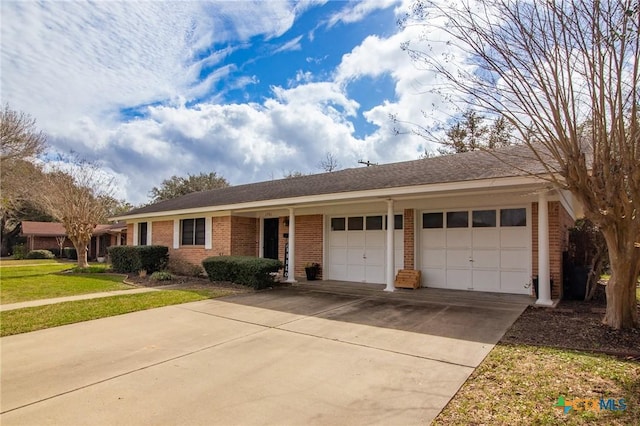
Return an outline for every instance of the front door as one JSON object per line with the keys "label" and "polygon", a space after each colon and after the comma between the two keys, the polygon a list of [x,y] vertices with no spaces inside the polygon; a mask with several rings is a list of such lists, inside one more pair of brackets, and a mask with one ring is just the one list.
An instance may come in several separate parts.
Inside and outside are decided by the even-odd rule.
{"label": "front door", "polygon": [[264,243],[263,250],[263,258],[278,259],[278,248],[279,218],[265,218],[264,220],[263,239]]}

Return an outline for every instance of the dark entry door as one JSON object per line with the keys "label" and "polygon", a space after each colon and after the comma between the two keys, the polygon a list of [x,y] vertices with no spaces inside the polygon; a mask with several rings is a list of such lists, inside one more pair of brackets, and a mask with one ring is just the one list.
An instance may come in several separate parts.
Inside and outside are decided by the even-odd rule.
{"label": "dark entry door", "polygon": [[269,218],[264,220],[264,233],[263,238],[264,242],[263,253],[264,258],[278,259],[278,244],[279,222],[279,218]]}

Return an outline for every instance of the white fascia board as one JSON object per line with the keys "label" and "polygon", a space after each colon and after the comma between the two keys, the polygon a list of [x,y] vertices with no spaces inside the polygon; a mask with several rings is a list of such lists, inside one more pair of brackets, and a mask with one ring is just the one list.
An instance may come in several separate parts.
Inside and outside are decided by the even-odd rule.
{"label": "white fascia board", "polygon": [[353,191],[267,200],[243,203],[200,207],[196,208],[147,213],[110,218],[110,220],[131,220],[147,218],[201,214],[225,211],[229,215],[231,211],[269,209],[286,206],[302,206],[309,204],[348,201],[356,202],[361,199],[394,198],[442,192],[481,189],[493,190],[505,187],[548,184],[548,182],[534,176],[520,176],[516,177],[500,178],[418,185],[359,191]]}

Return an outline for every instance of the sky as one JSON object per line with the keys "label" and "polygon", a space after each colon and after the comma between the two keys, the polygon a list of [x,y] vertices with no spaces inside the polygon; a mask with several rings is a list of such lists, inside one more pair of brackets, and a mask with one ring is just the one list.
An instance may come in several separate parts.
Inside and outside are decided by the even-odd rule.
{"label": "sky", "polygon": [[171,176],[215,172],[234,185],[281,178],[292,172],[319,173],[321,160],[329,153],[337,159],[339,168],[361,167],[359,160],[383,163],[417,159],[425,149],[434,149],[428,142],[394,122],[390,116],[427,127],[443,123],[456,113],[456,106],[429,91],[437,77],[413,63],[400,44],[419,40],[424,27],[397,25],[412,3],[408,0],[320,1],[55,1],[1,1],[1,26],[0,99],[13,109],[30,114],[48,137],[51,155],[73,151],[89,161],[96,161],[117,182],[116,197],[136,205],[149,202],[149,191]]}

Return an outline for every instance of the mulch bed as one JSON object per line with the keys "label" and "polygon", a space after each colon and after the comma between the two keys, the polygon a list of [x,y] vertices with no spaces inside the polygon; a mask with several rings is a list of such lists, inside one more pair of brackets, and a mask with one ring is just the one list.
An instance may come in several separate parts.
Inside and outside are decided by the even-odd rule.
{"label": "mulch bed", "polygon": [[161,281],[151,280],[149,276],[141,277],[137,275],[128,275],[126,282],[130,283],[136,286],[145,287],[157,287],[171,289],[198,290],[207,289],[218,289],[229,290],[235,293],[241,293],[252,292],[253,290],[247,287],[229,282],[219,281],[213,282],[205,277],[198,277],[176,276],[172,279],[168,281]]}
{"label": "mulch bed", "polygon": [[[603,297],[599,297],[589,302],[581,301],[563,301],[555,308],[549,308],[529,306],[502,338],[501,343],[535,345],[604,353],[617,356],[626,359],[640,361],[640,329],[622,330],[615,330],[610,328],[602,323],[607,303]],[[637,310],[640,316],[640,305]]]}

